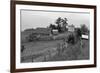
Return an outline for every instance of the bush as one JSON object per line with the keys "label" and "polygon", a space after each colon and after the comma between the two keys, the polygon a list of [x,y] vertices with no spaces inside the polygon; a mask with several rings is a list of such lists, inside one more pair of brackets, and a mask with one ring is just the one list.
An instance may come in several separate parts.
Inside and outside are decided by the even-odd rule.
{"label": "bush", "polygon": [[81,30],[82,34],[88,34],[89,32],[89,31],[88,27],[84,24],[82,25],[81,26]]}
{"label": "bush", "polygon": [[80,28],[77,28],[76,33],[76,37],[78,38],[82,36],[82,32]]}
{"label": "bush", "polygon": [[29,41],[27,42],[31,42],[37,40],[38,40],[37,36],[33,33],[31,34],[27,37],[25,38]]}
{"label": "bush", "polygon": [[68,42],[70,44],[75,44],[75,38],[74,34],[70,34],[68,37],[67,43]]}

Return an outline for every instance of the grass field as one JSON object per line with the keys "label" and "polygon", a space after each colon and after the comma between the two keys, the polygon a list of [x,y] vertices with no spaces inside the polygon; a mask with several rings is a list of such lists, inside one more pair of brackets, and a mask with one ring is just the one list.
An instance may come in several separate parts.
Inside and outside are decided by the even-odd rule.
{"label": "grass field", "polygon": [[[70,44],[67,45],[67,48],[64,48],[62,52],[59,53],[57,49],[58,42],[59,43],[63,43],[63,40],[54,40],[50,41],[37,41],[33,42],[23,43],[24,46],[25,44],[25,49],[23,53],[21,53],[21,57],[25,58],[27,58],[22,61],[23,62],[32,62],[34,59],[34,62],[39,62],[43,61],[41,62],[50,61],[57,61],[72,60],[84,60],[82,59],[86,60],[84,59],[89,59],[89,40],[83,40],[79,41],[75,44],[74,45]],[[81,43],[82,41],[82,45]]]}
{"label": "grass field", "polygon": [[45,50],[46,48],[46,50],[52,48],[56,48],[57,47],[57,43],[60,43],[64,41],[62,40],[55,40],[53,41],[38,41],[25,43],[22,45],[25,45],[25,49],[26,48],[23,53],[22,56],[25,56],[26,54],[26,56],[34,54],[38,54],[37,53]]}
{"label": "grass field", "polygon": [[57,55],[56,55],[50,59],[48,60],[51,61],[59,61],[72,60],[85,60],[89,59],[89,41],[87,40],[82,40],[82,42],[83,46],[81,46],[80,42],[78,42],[74,45],[68,45],[68,47],[64,49],[64,50],[61,54]]}
{"label": "grass field", "polygon": [[[64,38],[67,38],[71,32],[69,32],[61,33],[57,35],[53,35],[52,38],[54,39],[50,40],[46,40],[36,41],[29,42],[25,41],[25,37],[29,35],[30,34],[27,30],[27,32],[24,32],[21,37],[22,38],[21,40],[26,42],[21,42],[21,45],[24,45],[25,48],[23,52],[21,52],[21,61],[22,63],[27,62],[45,62],[50,61],[48,62],[53,61],[63,61],[67,60],[65,61],[70,60],[84,60],[89,59],[89,39],[87,40],[84,39],[78,40],[77,41],[75,44],[71,44],[66,42],[66,44],[64,44]],[[76,34],[74,33],[73,33],[74,35]]]}

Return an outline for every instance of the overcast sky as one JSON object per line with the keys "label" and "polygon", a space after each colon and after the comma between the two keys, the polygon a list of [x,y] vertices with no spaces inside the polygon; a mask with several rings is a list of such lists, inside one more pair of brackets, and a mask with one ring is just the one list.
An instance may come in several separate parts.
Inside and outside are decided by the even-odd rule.
{"label": "overcast sky", "polygon": [[48,11],[39,11],[25,10],[21,10],[21,29],[22,31],[26,29],[33,28],[42,27],[46,27],[50,25],[50,23],[55,24],[55,20],[59,17],[64,18],[66,17],[68,20],[68,25],[74,24],[77,28],[78,27],[82,24],[86,24],[86,25],[89,29],[90,21],[90,14],[88,13],[84,13],[76,12],[78,13],[74,12],[62,12],[58,11],[60,12]]}

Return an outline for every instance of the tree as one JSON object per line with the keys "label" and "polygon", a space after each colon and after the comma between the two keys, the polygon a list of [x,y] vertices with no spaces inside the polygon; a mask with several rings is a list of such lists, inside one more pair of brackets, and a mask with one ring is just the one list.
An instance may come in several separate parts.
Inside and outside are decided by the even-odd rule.
{"label": "tree", "polygon": [[49,28],[53,29],[57,29],[56,25],[50,24]]}
{"label": "tree", "polygon": [[62,19],[62,29],[61,27],[62,32],[65,32],[66,31],[66,27],[68,24],[67,20],[68,22],[67,18],[63,18],[65,19]]}
{"label": "tree", "polygon": [[89,30],[88,29],[86,25],[84,24],[81,25],[81,30],[82,34],[87,34]]}
{"label": "tree", "polygon": [[68,24],[67,20],[68,21],[67,17],[66,19],[65,17],[63,20],[63,25],[65,28]]}
{"label": "tree", "polygon": [[60,16],[56,21],[55,23],[59,25],[60,25],[60,24],[62,20]]}
{"label": "tree", "polygon": [[52,28],[52,24],[51,25],[50,23],[49,28]]}
{"label": "tree", "polygon": [[62,19],[61,18],[60,16],[59,18],[57,18],[55,22],[57,25],[58,32],[61,32],[61,25],[60,24]]}
{"label": "tree", "polygon": [[67,24],[68,26],[67,20],[68,22],[67,18],[64,18],[64,19],[60,17],[56,20],[55,24],[56,22],[59,33],[60,32],[64,32],[66,29]]}
{"label": "tree", "polygon": [[70,34],[68,37],[67,43],[68,42],[70,44],[75,44],[75,38],[74,34]]}
{"label": "tree", "polygon": [[76,33],[76,37],[79,38],[81,37],[82,33],[80,28],[77,28]]}

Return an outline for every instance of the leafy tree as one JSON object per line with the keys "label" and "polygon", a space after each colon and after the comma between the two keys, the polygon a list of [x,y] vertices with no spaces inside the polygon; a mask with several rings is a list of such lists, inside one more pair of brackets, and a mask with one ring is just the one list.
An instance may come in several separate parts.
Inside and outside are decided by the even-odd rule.
{"label": "leafy tree", "polygon": [[57,25],[58,32],[63,32],[61,30],[61,26],[59,25]]}
{"label": "leafy tree", "polygon": [[65,18],[63,20],[63,26],[65,27],[69,24],[67,23],[68,19],[66,18]]}
{"label": "leafy tree", "polygon": [[56,25],[50,24],[49,28],[53,29],[57,29]]}
{"label": "leafy tree", "polygon": [[81,37],[82,33],[80,28],[77,28],[76,31],[76,36],[77,38]]}
{"label": "leafy tree", "polygon": [[61,32],[61,25],[60,24],[62,19],[61,18],[60,16],[58,19],[57,18],[55,22],[57,25],[58,32]]}
{"label": "leafy tree", "polygon": [[55,24],[56,22],[59,33],[60,32],[64,32],[66,29],[67,24],[68,26],[67,20],[68,22],[67,18],[64,18],[64,19],[60,17],[56,20]]}
{"label": "leafy tree", "polygon": [[89,31],[86,25],[84,24],[81,25],[81,30],[82,34],[87,34]]}
{"label": "leafy tree", "polygon": [[65,19],[62,19],[62,32],[66,31],[66,26],[68,25],[67,20],[68,22],[67,18],[63,18]]}
{"label": "leafy tree", "polygon": [[67,24],[68,26],[67,20],[68,22],[67,18],[64,18],[58,17],[55,22],[57,25],[50,24],[49,27],[49,28],[54,29],[58,29],[58,32],[64,32],[66,29]]}
{"label": "leafy tree", "polygon": [[52,24],[51,25],[50,23],[49,28],[52,28]]}
{"label": "leafy tree", "polygon": [[55,23],[59,25],[60,25],[60,24],[62,20],[60,16],[56,21]]}

